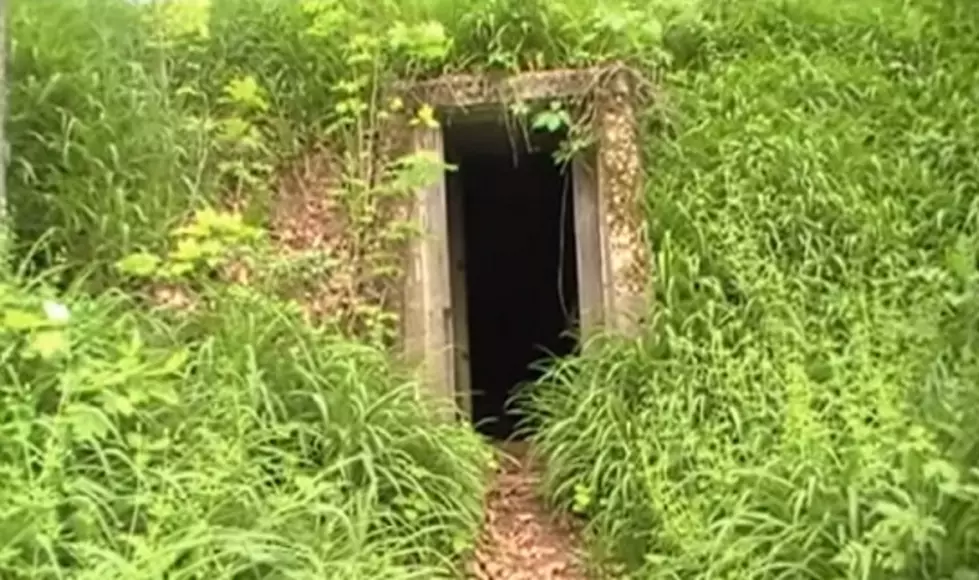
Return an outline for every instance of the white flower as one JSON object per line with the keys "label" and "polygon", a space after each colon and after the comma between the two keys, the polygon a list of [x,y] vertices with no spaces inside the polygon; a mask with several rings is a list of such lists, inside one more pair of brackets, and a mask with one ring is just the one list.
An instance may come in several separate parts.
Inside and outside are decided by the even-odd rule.
{"label": "white flower", "polygon": [[47,300],[43,302],[43,308],[46,315],[51,322],[64,323],[68,321],[70,317],[70,313],[67,307],[60,303]]}

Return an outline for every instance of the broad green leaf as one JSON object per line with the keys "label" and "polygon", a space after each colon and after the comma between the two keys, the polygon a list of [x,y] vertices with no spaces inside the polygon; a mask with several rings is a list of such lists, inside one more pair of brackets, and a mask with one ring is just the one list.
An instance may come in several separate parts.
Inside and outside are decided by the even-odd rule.
{"label": "broad green leaf", "polygon": [[176,391],[172,385],[164,384],[153,386],[148,394],[153,398],[160,402],[171,406],[179,404],[179,397]]}
{"label": "broad green leaf", "polygon": [[155,255],[143,252],[139,252],[130,255],[117,262],[116,266],[118,270],[126,274],[141,277],[150,276],[155,272],[161,261],[159,257]]}
{"label": "broad green leaf", "polygon": [[45,326],[45,319],[38,315],[24,310],[13,308],[15,309],[8,309],[4,314],[4,326],[13,330],[28,330],[38,328]]}
{"label": "broad green leaf", "polygon": [[31,338],[29,343],[31,351],[46,359],[54,356],[68,349],[69,344],[64,332],[57,330],[42,330],[34,334]]}
{"label": "broad green leaf", "polygon": [[196,260],[203,256],[204,250],[201,243],[194,239],[186,238],[179,240],[176,248],[170,252],[170,259],[181,262],[188,262]]}
{"label": "broad green leaf", "polygon": [[73,433],[78,439],[88,441],[97,441],[105,438],[111,429],[110,422],[103,412],[97,408],[83,403],[72,403],[65,407],[62,413],[63,418],[70,426]]}
{"label": "broad green leaf", "polygon": [[111,414],[117,414],[126,417],[132,416],[135,412],[135,408],[134,401],[125,395],[109,391],[103,393],[101,399],[107,412]]}
{"label": "broad green leaf", "polygon": [[186,348],[180,348],[171,354],[161,366],[158,372],[162,375],[168,375],[180,371],[186,363],[189,357],[189,350]]}

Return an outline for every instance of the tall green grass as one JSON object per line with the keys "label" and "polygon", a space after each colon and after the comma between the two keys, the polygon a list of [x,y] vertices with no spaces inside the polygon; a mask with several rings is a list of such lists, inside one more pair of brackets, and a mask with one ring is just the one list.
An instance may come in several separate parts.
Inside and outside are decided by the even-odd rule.
{"label": "tall green grass", "polygon": [[[624,59],[663,81],[666,98],[647,116],[648,205],[656,257],[654,321],[638,341],[603,341],[580,357],[562,361],[526,399],[537,447],[548,461],[544,487],[556,504],[587,516],[593,544],[634,578],[965,580],[979,575],[979,403],[977,251],[979,241],[978,19],[965,0],[643,2],[403,0],[377,3],[257,0],[186,3],[163,20],[149,8],[120,0],[36,0],[12,5],[9,192],[21,258],[38,243],[45,250],[39,268],[59,264],[61,294],[23,277],[4,280],[0,460],[0,576],[14,578],[428,578],[449,575],[477,526],[485,452],[467,428],[440,425],[383,352],[308,327],[293,308],[259,294],[213,287],[200,310],[176,316],[128,295],[112,263],[135,250],[163,248],[171,226],[227,188],[229,169],[250,171],[249,196],[260,198],[273,168],[317,141],[349,138],[337,129],[358,43],[405,34],[450,40],[444,58],[377,60],[377,81],[467,70],[525,70]],[[262,91],[261,114],[246,113],[262,138],[244,148],[218,143],[206,122],[247,116],[227,99],[230,82],[251,78]],[[69,322],[46,319],[43,299],[67,302]]]}
{"label": "tall green grass", "polygon": [[[665,60],[660,41],[665,24],[686,17],[697,4],[693,0],[646,3],[623,0],[599,6],[579,1],[552,2],[409,0],[373,3],[276,0],[168,0],[164,2],[132,2],[125,0],[40,0],[12,4],[10,29],[12,35],[9,137],[13,154],[9,188],[20,256],[44,235],[46,253],[36,260],[41,267],[57,262],[88,273],[96,289],[118,283],[110,264],[132,251],[164,244],[164,233],[191,209],[215,200],[228,175],[247,166],[264,183],[251,183],[250,195],[257,199],[273,170],[322,140],[339,143],[351,136],[336,131],[343,114],[337,110],[352,84],[361,86],[363,62],[349,59],[368,41],[387,43],[447,38],[448,52],[436,58],[411,58],[400,52],[378,57],[372,66],[379,82],[428,76],[446,72],[576,66],[620,58],[651,67]],[[261,140],[246,152],[218,147],[207,124],[242,115],[227,99],[229,83],[245,78],[254,78],[268,106],[246,118],[261,132]]]}
{"label": "tall green grass", "polygon": [[[413,380],[381,350],[310,326],[295,306],[258,292],[205,279],[193,280],[201,293],[195,309],[176,311],[154,306],[113,265],[134,251],[160,251],[171,245],[170,230],[193,210],[218,199],[227,183],[224,165],[240,160],[265,171],[330,126],[337,75],[325,68],[335,54],[302,44],[311,21],[298,5],[216,4],[205,16],[183,8],[167,19],[136,3],[108,0],[41,1],[13,4],[9,136],[12,151],[9,190],[20,259],[28,265],[0,283],[0,577],[6,579],[135,579],[436,578],[453,576],[480,523],[488,449],[467,426],[441,423]],[[258,122],[269,138],[246,159],[217,140],[206,122],[237,114],[226,90],[232,80],[259,77],[272,111]],[[270,77],[283,68],[296,83],[289,94]],[[257,197],[265,184],[253,183]]]}
{"label": "tall green grass", "polygon": [[979,19],[963,2],[822,3],[785,2],[727,3],[707,12],[701,25],[667,31],[678,62],[668,82],[672,104],[666,134],[649,145],[650,215],[657,259],[655,323],[636,341],[604,341],[582,358],[562,362],[524,401],[539,429],[532,439],[549,464],[545,488],[558,504],[586,515],[597,544],[636,578],[768,579],[959,579],[979,577],[979,272],[979,113],[976,109]]}
{"label": "tall green grass", "polygon": [[195,167],[202,154],[198,142],[172,98],[159,52],[151,46],[139,7],[131,3],[96,0],[64,2],[44,0],[37,2],[16,2],[10,7],[9,96],[8,139],[12,154],[8,177],[8,191],[15,234],[22,245],[30,248],[40,237],[48,236],[47,253],[40,266],[62,261],[74,267],[92,266],[98,275],[94,280],[106,283],[107,264],[142,245],[160,244],[163,233],[205,193],[197,184]]}
{"label": "tall green grass", "polygon": [[[3,283],[3,333],[0,440],[0,575],[4,578],[430,578],[451,576],[481,523],[481,500],[487,456],[481,440],[466,427],[441,423],[416,397],[417,387],[391,366],[384,352],[310,329],[296,312],[259,295],[238,291],[221,293],[213,308],[177,318],[141,307],[122,294],[56,296],[42,286]],[[63,300],[70,319],[47,318],[53,300]]]}

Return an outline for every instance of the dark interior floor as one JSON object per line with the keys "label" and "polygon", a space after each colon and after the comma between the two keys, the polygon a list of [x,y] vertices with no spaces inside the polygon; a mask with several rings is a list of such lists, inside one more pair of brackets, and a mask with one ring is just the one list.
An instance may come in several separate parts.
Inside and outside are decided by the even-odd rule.
{"label": "dark interior floor", "polygon": [[577,318],[577,278],[570,176],[563,174],[548,152],[522,154],[515,160],[508,148],[500,152],[462,155],[458,161],[463,202],[466,276],[473,420],[482,433],[498,439],[512,438],[518,417],[506,405],[521,384],[539,378],[539,372],[529,368],[550,354],[569,355],[576,347],[572,324]]}

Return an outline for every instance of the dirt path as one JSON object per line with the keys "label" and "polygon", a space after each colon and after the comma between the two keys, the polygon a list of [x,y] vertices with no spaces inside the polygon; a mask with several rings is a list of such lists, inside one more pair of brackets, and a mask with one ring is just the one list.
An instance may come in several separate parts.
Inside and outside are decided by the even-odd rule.
{"label": "dirt path", "polygon": [[572,525],[567,519],[553,516],[535,495],[536,471],[529,460],[526,445],[518,444],[501,445],[501,460],[495,483],[486,500],[486,517],[481,538],[469,570],[469,578],[476,580],[587,580],[580,554],[579,540]]}

